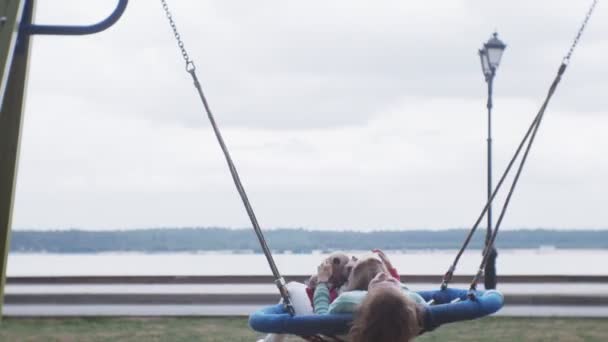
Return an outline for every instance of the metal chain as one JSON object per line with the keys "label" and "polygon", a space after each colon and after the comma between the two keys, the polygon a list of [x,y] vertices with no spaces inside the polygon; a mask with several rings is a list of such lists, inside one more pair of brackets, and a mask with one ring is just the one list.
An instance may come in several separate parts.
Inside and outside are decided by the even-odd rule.
{"label": "metal chain", "polygon": [[588,22],[589,21],[594,10],[599,0],[593,0],[593,2],[587,13],[583,22],[570,48],[567,54],[564,58],[564,63],[568,63],[573,53],[573,52],[577,45]]}
{"label": "metal chain", "polygon": [[205,96],[200,82],[196,73],[194,63],[190,58],[185,48],[168,7],[166,0],[160,0],[176,39],[182,55],[186,63],[186,70],[192,78],[195,89],[196,89],[224,156],[235,185],[244,205],[262,249],[273,274],[275,279],[275,283],[283,300],[283,304],[287,310],[289,314],[294,315],[295,311],[290,299],[285,280],[281,275],[272,256],[272,253],[264,237],[252,207],[241,181],[236,168],[213,115],[208,102]]}
{"label": "metal chain", "polygon": [[180,50],[183,58],[186,63],[186,71],[190,72],[195,70],[194,62],[190,58],[185,48],[185,46],[178,31],[172,15],[168,7],[166,0],[160,0],[164,11],[174,35],[177,42],[178,47]]}

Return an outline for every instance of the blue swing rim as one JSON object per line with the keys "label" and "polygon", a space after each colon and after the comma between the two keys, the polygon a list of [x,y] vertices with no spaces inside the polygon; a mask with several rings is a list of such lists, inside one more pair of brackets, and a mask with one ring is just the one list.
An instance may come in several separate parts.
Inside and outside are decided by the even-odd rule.
{"label": "blue swing rim", "polygon": [[[496,290],[476,291],[471,292],[465,289],[448,288],[440,290],[417,291],[427,302],[433,300],[434,305],[424,307],[423,331],[431,331],[443,324],[480,318],[495,313],[504,306],[504,297],[502,293]],[[350,314],[307,315],[293,316],[289,315],[281,303],[258,310],[249,316],[249,325],[253,330],[264,333],[292,334],[302,336],[322,335],[331,336],[347,334],[350,328],[354,315]]]}

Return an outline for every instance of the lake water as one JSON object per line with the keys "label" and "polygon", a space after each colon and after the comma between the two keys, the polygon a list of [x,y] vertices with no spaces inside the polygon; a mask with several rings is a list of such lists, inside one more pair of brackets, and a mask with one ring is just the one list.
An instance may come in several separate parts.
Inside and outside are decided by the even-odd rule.
{"label": "lake water", "polygon": [[[264,255],[250,253],[202,252],[198,253],[119,253],[73,254],[15,253],[9,254],[7,276],[50,276],[175,275],[271,275]],[[608,275],[608,250],[561,250],[549,248],[540,249],[500,250],[497,265],[499,274],[538,275],[558,274],[565,275]],[[131,316],[246,315],[258,309],[260,305],[97,305],[67,305],[5,304],[2,312],[8,316]],[[10,284],[5,287],[7,295],[82,294],[205,294],[276,294],[276,287],[271,284],[103,284],[99,285],[75,284],[71,285],[41,284],[36,285]],[[389,256],[402,275],[413,274],[424,274],[437,275],[437,284],[411,284],[412,290],[437,289],[441,275],[446,271],[456,254],[456,250],[415,250],[411,251],[386,251]],[[506,295],[516,294],[523,295],[528,294],[608,296],[608,284],[591,283],[527,284],[500,284],[499,288]],[[497,314],[509,316],[565,316],[608,317],[608,306],[535,306],[507,305]],[[308,254],[275,254],[274,258],[280,271],[285,275],[311,274],[326,254],[312,253]],[[474,274],[481,260],[481,251],[472,249],[463,255],[456,274]],[[366,252],[355,251],[350,254],[361,256]],[[466,288],[468,284],[453,284],[453,286]]]}
{"label": "lake water", "polygon": [[[12,276],[141,275],[270,275],[271,271],[263,254],[219,252],[189,253],[112,253],[78,254],[13,253],[8,256],[7,275]],[[499,250],[497,264],[498,274],[545,275],[551,274],[570,275],[608,275],[608,249],[584,250],[542,248],[540,249],[511,249]],[[446,271],[456,255],[457,250],[412,250],[410,251],[386,251],[393,263],[402,274],[421,274],[442,275]],[[309,274],[315,271],[316,267],[326,254],[312,253],[310,254],[275,254],[274,258],[280,272],[285,275]],[[464,253],[459,263],[456,274],[474,274],[481,261],[481,251],[471,250]],[[361,256],[366,252],[354,251],[350,254]]]}

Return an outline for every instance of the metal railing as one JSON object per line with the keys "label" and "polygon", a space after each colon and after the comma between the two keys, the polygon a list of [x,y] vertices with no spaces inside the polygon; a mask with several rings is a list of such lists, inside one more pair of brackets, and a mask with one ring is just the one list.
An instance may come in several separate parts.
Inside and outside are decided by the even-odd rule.
{"label": "metal railing", "polygon": [[[205,275],[203,276],[49,276],[45,277],[35,276],[8,277],[6,283],[10,285],[21,284],[25,285],[48,284],[88,284],[92,285],[113,284],[189,284],[274,284],[274,276],[266,275],[221,275],[215,276]],[[517,283],[521,284],[540,283],[587,283],[608,284],[608,275],[504,275],[498,277],[499,283]],[[401,281],[407,284],[420,283],[440,285],[441,277],[436,275],[401,275]],[[285,277],[287,281],[305,282],[309,275],[292,275]],[[453,277],[453,283],[467,283],[473,275],[458,275]]]}

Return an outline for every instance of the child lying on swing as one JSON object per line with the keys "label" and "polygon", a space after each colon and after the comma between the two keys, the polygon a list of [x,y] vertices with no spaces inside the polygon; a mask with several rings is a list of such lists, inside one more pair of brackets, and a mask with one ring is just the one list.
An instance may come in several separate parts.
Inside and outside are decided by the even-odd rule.
{"label": "child lying on swing", "polygon": [[[325,305],[326,306],[340,296],[341,293],[357,290],[363,291],[367,289],[370,282],[376,274],[387,272],[394,278],[399,279],[399,275],[386,256],[381,250],[373,250],[377,257],[370,256],[359,260],[354,257],[350,257],[343,253],[333,253],[321,263],[328,269],[327,274],[323,274],[320,279],[318,274],[311,276],[306,285],[295,282],[291,282],[286,285],[293,306],[297,315],[310,315],[315,313],[313,297],[321,279],[321,285],[327,296]],[[286,335],[280,334],[268,334],[264,339],[257,341],[272,342],[280,342],[286,340]]]}
{"label": "child lying on swing", "polygon": [[[366,290],[369,283],[376,274],[381,271],[389,272],[391,276],[398,280],[400,279],[398,272],[393,266],[385,253],[378,249],[371,251],[377,255],[377,258],[370,256],[364,258],[360,261],[354,256],[349,258],[346,254],[339,252],[332,254],[322,262],[331,264],[332,273],[327,282],[329,293],[329,299],[330,303],[334,301],[340,293],[347,291],[358,290]],[[314,294],[318,281],[316,273],[306,283],[306,292],[312,304]],[[356,265],[358,271],[353,273],[353,269]]]}
{"label": "child lying on swing", "polygon": [[[317,278],[318,282],[314,295],[314,313],[319,314],[350,313],[357,311],[357,315],[349,334],[349,341],[353,342],[376,341],[386,341],[405,342],[413,340],[420,332],[422,326],[422,320],[425,303],[424,299],[418,294],[409,290],[389,273],[385,270],[376,273],[368,284],[367,290],[355,290],[342,293],[330,305],[327,282],[331,276],[332,270],[330,263],[325,262],[318,267]],[[359,268],[355,266],[349,279],[357,278],[362,271],[367,272],[371,267]]]}

